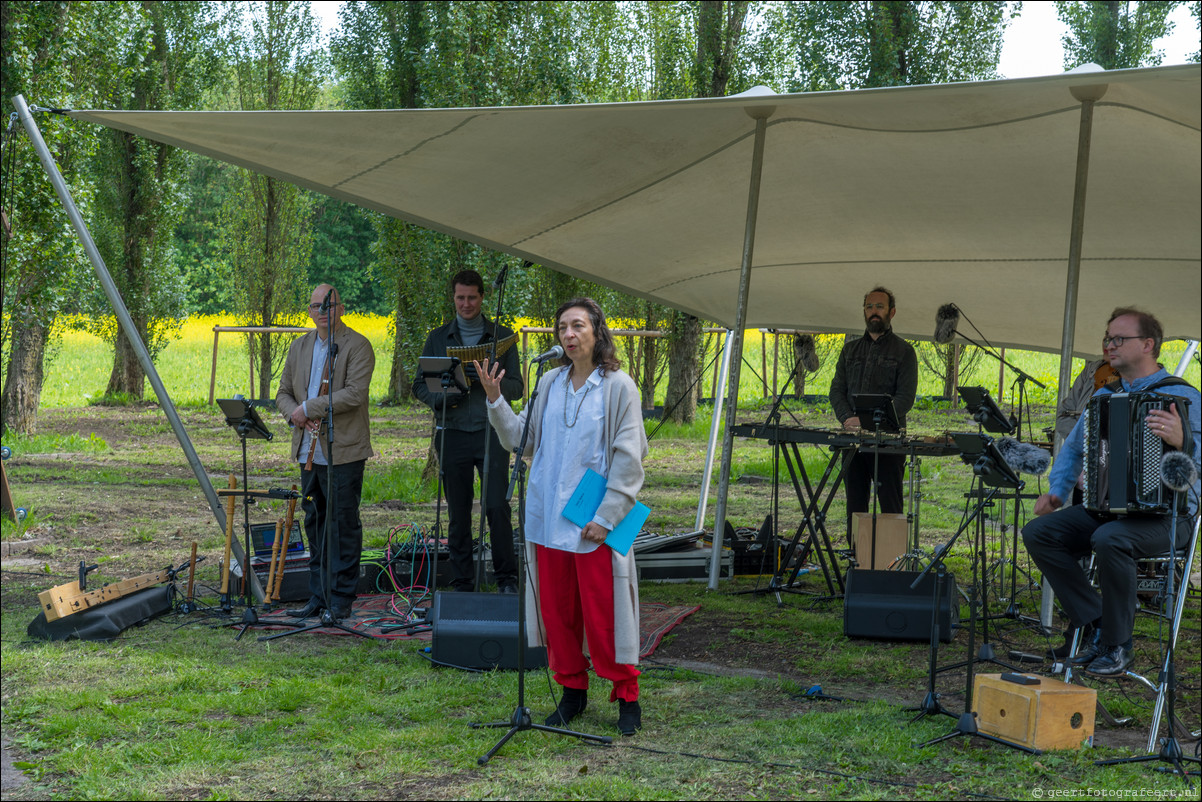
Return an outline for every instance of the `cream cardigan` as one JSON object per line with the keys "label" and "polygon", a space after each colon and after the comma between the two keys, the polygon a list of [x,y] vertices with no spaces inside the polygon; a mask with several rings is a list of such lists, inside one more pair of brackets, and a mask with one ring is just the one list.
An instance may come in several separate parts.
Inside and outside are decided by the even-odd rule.
{"label": "cream cardigan", "polygon": [[[607,490],[597,514],[604,519],[617,523],[623,519],[633,506],[644,479],[642,461],[648,449],[637,389],[629,376],[620,370],[605,373],[603,383],[605,418],[603,440],[608,450]],[[616,662],[633,665],[639,663],[639,607],[636,566],[633,549],[624,556],[613,550],[615,646]],[[515,414],[507,404],[489,407],[489,418],[503,446],[511,452],[518,447],[527,415],[534,410],[525,455],[531,457],[541,444],[541,427],[548,389],[566,368],[560,367],[550,371],[539,380],[536,399],[519,414]],[[545,632],[537,602],[538,582],[536,548],[527,543],[526,559],[530,569],[526,586],[526,612],[528,639],[532,645],[545,645]]]}

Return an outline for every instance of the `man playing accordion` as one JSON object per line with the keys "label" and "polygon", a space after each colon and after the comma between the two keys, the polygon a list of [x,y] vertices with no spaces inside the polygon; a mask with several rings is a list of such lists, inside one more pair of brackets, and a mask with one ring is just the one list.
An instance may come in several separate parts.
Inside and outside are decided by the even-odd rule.
{"label": "man playing accordion", "polygon": [[[1172,517],[1165,512],[1117,511],[1087,503],[1060,509],[1084,467],[1087,475],[1098,473],[1098,465],[1086,466],[1090,421],[1087,415],[1076,423],[1058,454],[1049,479],[1049,491],[1037,499],[1034,518],[1022,529],[1027,550],[1053,589],[1070,621],[1065,646],[1052,651],[1055,658],[1066,658],[1074,629],[1083,628],[1080,651],[1068,662],[1098,676],[1122,675],[1133,662],[1133,632],[1137,590],[1136,561],[1169,552]],[[1164,402],[1132,422],[1132,441],[1154,437],[1163,442],[1163,450],[1182,450],[1198,463],[1200,439],[1200,398],[1198,390],[1167,373],[1157,362],[1164,331],[1154,316],[1133,308],[1118,308],[1111,314],[1103,341],[1103,352],[1119,379],[1095,391],[1094,398],[1117,393],[1156,393],[1164,396]],[[1188,541],[1198,506],[1198,483],[1188,492],[1188,515],[1180,516],[1173,540],[1178,549]],[[1079,561],[1094,551],[1100,592],[1092,587]],[[1128,453],[1112,453],[1108,470],[1126,469],[1133,456]]]}

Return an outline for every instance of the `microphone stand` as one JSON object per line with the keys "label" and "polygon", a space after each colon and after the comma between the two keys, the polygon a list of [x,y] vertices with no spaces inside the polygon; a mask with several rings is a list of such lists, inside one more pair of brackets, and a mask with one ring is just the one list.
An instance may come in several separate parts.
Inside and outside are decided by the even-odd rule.
{"label": "microphone stand", "polygon": [[[1163,741],[1159,752],[1128,758],[1094,761],[1099,766],[1160,761],[1168,763],[1173,768],[1160,770],[1180,775],[1193,786],[1183,762],[1202,764],[1202,760],[1185,754],[1176,735],[1176,683],[1175,660],[1176,629],[1171,627],[1162,672],[1166,693],[1166,716],[1168,724],[1168,736]],[[1176,542],[1179,505],[1181,489],[1174,487],[1172,521],[1169,534],[1169,560],[1166,569],[1165,606],[1175,616],[1178,590],[1175,585],[1177,547]]]}
{"label": "microphone stand", "polygon": [[952,333],[957,335],[999,361],[1003,365],[1011,369],[1017,376],[1019,387],[1018,411],[1015,417],[1017,421],[1015,437],[1021,441],[1022,418],[1025,402],[1025,390],[1026,382],[1030,381],[1042,389],[1046,389],[1046,385],[1035,378],[994,351],[991,345],[983,345],[964,335],[956,328]]}
{"label": "microphone stand", "polygon": [[[936,669],[934,652],[938,649],[937,627],[932,627],[930,668],[936,673],[966,666],[965,708],[952,731],[916,746],[920,748],[961,736],[979,738],[1032,754],[1042,754],[1038,750],[979,731],[972,707],[975,662],[990,662],[1012,668],[986,655],[986,646],[993,653],[986,634],[980,655],[974,656],[977,612],[982,603],[978,595],[979,583],[983,578],[983,558],[980,554],[980,540],[983,530],[982,513],[1002,488],[1017,486],[1020,490],[1024,484],[996,453],[990,441],[982,435],[967,435],[981,442],[975,453],[961,441],[962,435],[956,435],[962,450],[961,458],[967,463],[972,460],[974,482],[978,483],[978,503],[946,546],[936,552],[935,559],[910,586],[913,590],[932,568],[944,571],[944,560],[958,537],[977,521],[977,552],[973,556],[973,592],[969,602],[970,611],[967,660]],[[909,709],[919,711],[916,721],[927,715],[948,713],[939,706],[932,672],[929,679],[927,695],[918,707]],[[940,597],[936,595],[933,601],[933,614],[937,611]],[[933,593],[941,593],[941,582],[935,581]],[[985,485],[990,488],[986,495]]]}
{"label": "microphone stand", "polygon": [[[475,584],[474,588],[478,592],[483,583],[485,574],[484,561],[486,525],[489,515],[489,497],[491,466],[491,445],[494,435],[491,426],[486,425],[484,429],[485,444],[481,476],[480,509]],[[505,264],[493,284],[497,294],[497,304],[493,322],[493,337],[488,349],[488,361],[490,365],[496,361],[496,352],[506,279],[509,266]],[[496,563],[496,559],[494,554],[494,570]]]}
{"label": "microphone stand", "polygon": [[[525,547],[525,485],[523,480],[519,497],[519,525],[517,529],[518,589],[518,643],[517,656],[518,696],[517,705],[508,720],[488,723],[469,723],[470,728],[509,728],[499,741],[484,755],[477,759],[478,765],[484,766],[518,732],[534,729],[560,735],[568,735],[604,744],[612,743],[612,737],[593,735],[533,722],[530,709],[525,705],[525,658],[528,645],[526,621],[526,603],[525,580],[527,567]],[[515,458],[506,500],[511,500],[520,478],[524,480],[526,465],[523,457],[528,439],[540,379],[546,366],[546,361],[540,363],[533,390],[526,407],[526,413],[521,440],[514,452]]]}

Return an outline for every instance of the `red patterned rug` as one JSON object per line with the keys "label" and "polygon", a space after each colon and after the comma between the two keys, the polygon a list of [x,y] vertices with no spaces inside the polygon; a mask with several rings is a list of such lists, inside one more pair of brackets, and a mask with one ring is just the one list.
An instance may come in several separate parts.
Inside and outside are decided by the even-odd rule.
{"label": "red patterned rug", "polygon": [[[410,601],[402,595],[381,594],[361,596],[354,603],[351,614],[341,622],[344,626],[366,635],[377,638],[431,640],[432,634],[428,625],[403,628],[415,618],[421,618],[431,602],[428,598],[411,605]],[[640,606],[640,657],[645,658],[652,654],[666,635],[685,618],[700,609],[697,605],[692,607],[643,602]],[[282,608],[270,613],[259,613],[259,625],[251,628],[257,630],[291,630],[296,623],[308,624],[319,623],[317,618],[300,620],[287,616]],[[315,634],[345,636],[352,634],[339,629],[319,627],[309,631]]]}

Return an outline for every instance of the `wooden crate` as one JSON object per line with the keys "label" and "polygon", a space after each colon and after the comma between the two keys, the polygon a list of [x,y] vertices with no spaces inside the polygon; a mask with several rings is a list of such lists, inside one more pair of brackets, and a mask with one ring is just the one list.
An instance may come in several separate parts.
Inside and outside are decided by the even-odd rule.
{"label": "wooden crate", "polygon": [[974,677],[973,710],[977,715],[977,725],[981,732],[1039,750],[1062,749],[1078,749],[1092,744],[1096,711],[1096,691],[1047,677],[1035,677],[1041,682],[1031,685],[1023,685],[1000,679],[1002,674],[981,674]]}
{"label": "wooden crate", "polygon": [[899,558],[906,554],[908,550],[909,522],[905,514],[878,513],[876,524],[876,537],[875,560],[873,559],[872,538],[872,513],[855,513],[853,520],[853,541],[856,558],[860,568],[867,569],[883,570],[900,567]]}

